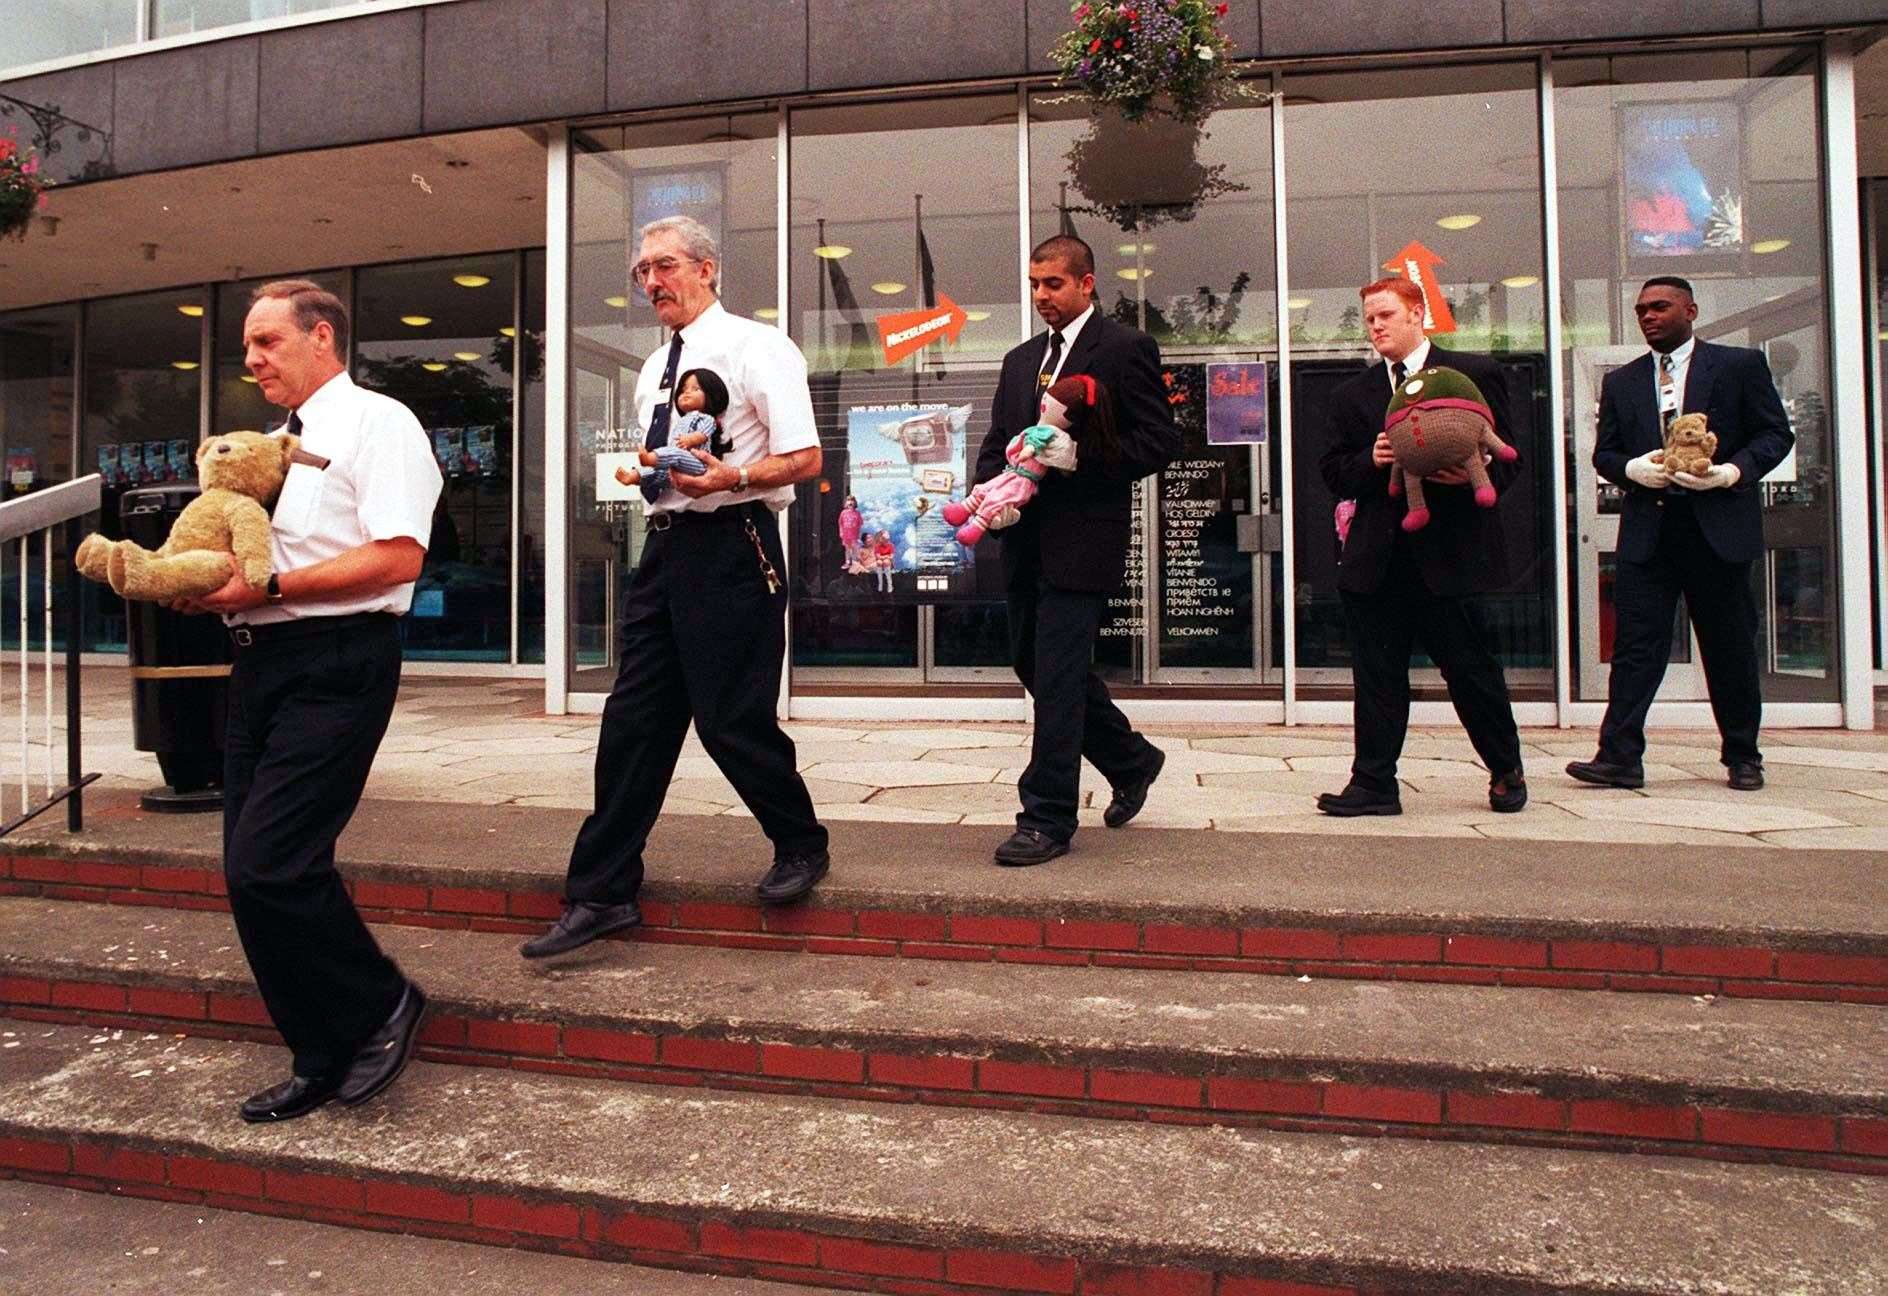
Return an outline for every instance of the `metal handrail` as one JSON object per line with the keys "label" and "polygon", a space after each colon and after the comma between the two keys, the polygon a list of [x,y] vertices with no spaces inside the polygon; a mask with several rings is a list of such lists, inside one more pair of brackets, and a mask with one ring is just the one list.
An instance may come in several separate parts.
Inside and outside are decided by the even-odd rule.
{"label": "metal handrail", "polygon": [[[0,547],[17,540],[19,557],[20,813],[0,825],[1,838],[60,802],[66,802],[68,831],[82,829],[82,790],[100,775],[82,774],[80,637],[82,632],[80,575],[72,559],[80,537],[79,520],[101,508],[103,477],[94,474],[0,504]],[[42,592],[44,679],[45,796],[38,803],[32,802],[29,764],[30,688],[29,558],[32,536],[44,534]],[[55,529],[63,526],[68,569],[66,585],[66,647],[67,783],[55,789],[53,769],[53,636],[52,561]]]}

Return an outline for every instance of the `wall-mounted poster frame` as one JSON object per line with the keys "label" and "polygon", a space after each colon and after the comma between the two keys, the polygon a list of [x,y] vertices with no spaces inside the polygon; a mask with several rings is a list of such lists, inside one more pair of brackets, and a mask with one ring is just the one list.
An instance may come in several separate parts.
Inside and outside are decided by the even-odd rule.
{"label": "wall-mounted poster frame", "polygon": [[1641,278],[1660,274],[1729,273],[1744,270],[1750,246],[1744,216],[1750,190],[1742,104],[1730,99],[1631,101],[1617,106],[1615,137],[1619,155],[1622,278]]}

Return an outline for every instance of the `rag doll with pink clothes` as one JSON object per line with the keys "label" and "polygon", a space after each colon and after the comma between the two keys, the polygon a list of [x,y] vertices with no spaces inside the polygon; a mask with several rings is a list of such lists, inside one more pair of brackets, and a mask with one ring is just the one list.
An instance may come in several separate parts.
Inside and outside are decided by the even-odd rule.
{"label": "rag doll with pink clothes", "polygon": [[1073,473],[1077,468],[1080,447],[1089,446],[1111,459],[1117,452],[1112,408],[1107,392],[1088,375],[1072,375],[1056,382],[1044,393],[1039,422],[1014,436],[1005,450],[1006,466],[997,476],[974,487],[964,499],[951,501],[942,508],[944,519],[955,527],[958,543],[974,547],[987,532],[1012,524],[1052,470]]}

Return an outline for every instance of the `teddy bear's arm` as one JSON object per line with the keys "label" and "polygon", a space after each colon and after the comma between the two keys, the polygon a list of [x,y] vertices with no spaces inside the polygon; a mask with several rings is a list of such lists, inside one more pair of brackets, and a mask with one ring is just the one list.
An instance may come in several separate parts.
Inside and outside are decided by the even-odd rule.
{"label": "teddy bear's arm", "polygon": [[235,555],[245,579],[253,588],[264,588],[273,570],[270,522],[268,516],[258,501],[238,495],[226,504],[225,515],[230,537],[230,550]]}

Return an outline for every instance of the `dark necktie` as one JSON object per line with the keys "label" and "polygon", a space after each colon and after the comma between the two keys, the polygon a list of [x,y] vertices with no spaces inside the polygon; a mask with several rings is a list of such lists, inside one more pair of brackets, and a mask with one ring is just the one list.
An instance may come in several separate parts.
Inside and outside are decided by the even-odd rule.
{"label": "dark necktie", "polygon": [[303,424],[298,411],[291,411],[286,424],[287,435],[299,437],[302,432]]}
{"label": "dark necktie", "polygon": [[1400,360],[1392,363],[1391,374],[1393,382],[1393,388],[1400,388],[1407,374],[1407,368],[1404,362]]}
{"label": "dark necktie", "polygon": [[1045,391],[1052,385],[1061,357],[1064,340],[1063,334],[1059,331],[1055,331],[1050,334],[1049,345],[1044,365],[1039,374],[1038,388],[1040,393]]}
{"label": "dark necktie", "polygon": [[[654,409],[645,442],[645,448],[654,450],[667,444],[675,393],[674,389],[683,341],[679,331],[673,335],[664,372],[659,389],[666,398]],[[639,484],[645,502],[653,505],[661,490],[650,474],[644,473]]]}

